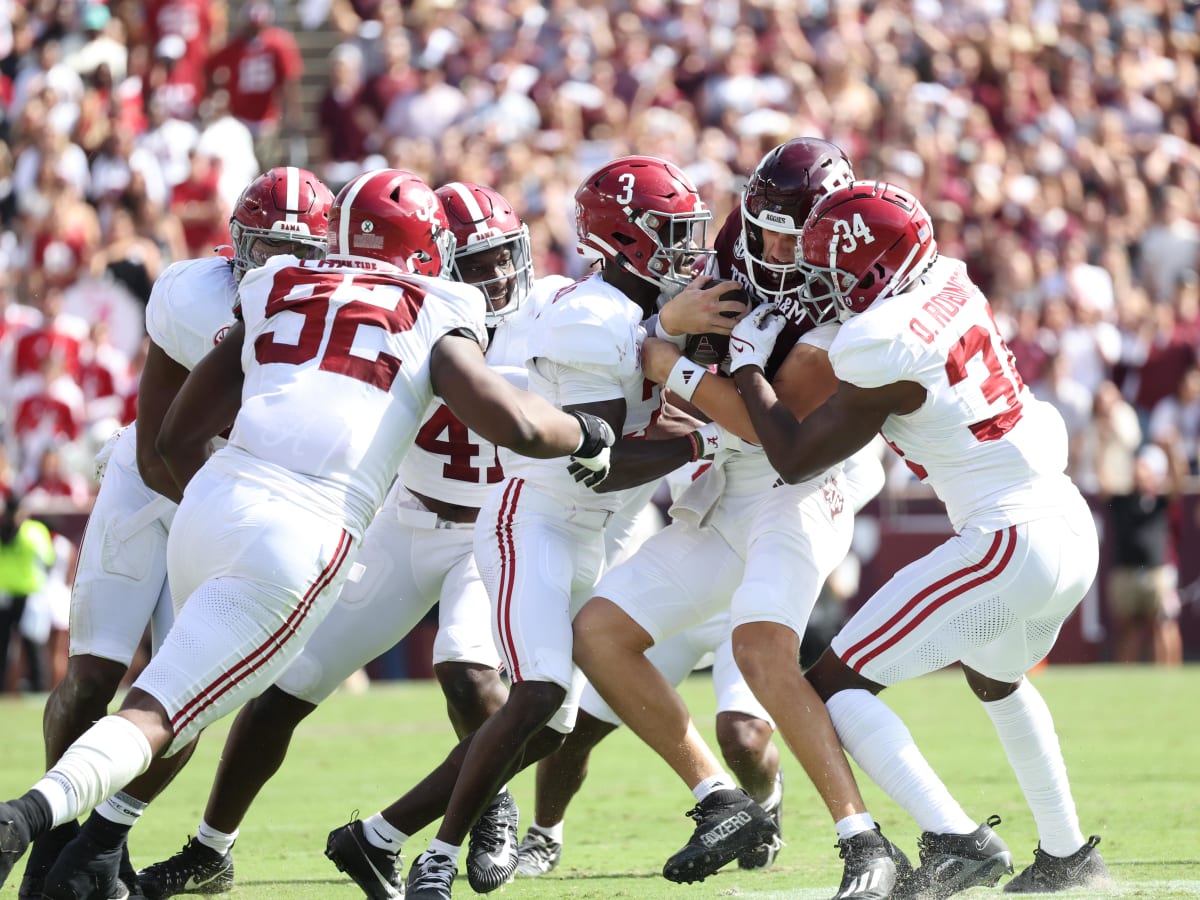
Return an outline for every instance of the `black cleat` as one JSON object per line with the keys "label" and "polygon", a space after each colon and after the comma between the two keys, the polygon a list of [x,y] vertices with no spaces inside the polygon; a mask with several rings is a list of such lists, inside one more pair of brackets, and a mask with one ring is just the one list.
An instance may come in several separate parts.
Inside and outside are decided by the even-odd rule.
{"label": "black cleat", "polygon": [[24,872],[18,891],[17,900],[42,900],[46,875],[63,849],[70,843],[79,832],[81,827],[77,820],[71,820],[39,837],[33,842],[28,855]]}
{"label": "black cleat", "polygon": [[1095,849],[1100,842],[1100,837],[1093,834],[1079,850],[1067,857],[1055,857],[1043,851],[1039,845],[1034,851],[1035,861],[1005,885],[1004,891],[1010,893],[1052,893],[1075,888],[1096,887],[1111,884],[1111,879],[1101,856]]}
{"label": "black cleat", "polygon": [[130,890],[120,877],[122,857],[126,852],[124,841],[116,848],[102,847],[84,830],[65,846],[46,875],[43,890],[44,900],[126,900],[130,895]]}
{"label": "black cleat", "polygon": [[512,880],[518,865],[518,837],[519,811],[516,803],[509,790],[499,794],[485,810],[470,831],[467,861],[467,874],[471,889],[480,894],[491,892]]}
{"label": "black cleat", "polygon": [[339,870],[349,876],[371,900],[393,900],[404,897],[405,889],[400,873],[400,856],[377,847],[367,841],[362,820],[354,819],[347,824],[331,831],[328,836],[325,854]]}
{"label": "black cleat", "polygon": [[878,825],[872,830],[863,832],[838,841],[839,856],[844,860],[843,879],[833,900],[888,900],[899,881],[901,872],[911,872],[911,865],[904,854],[883,836]]}
{"label": "black cleat", "polygon": [[24,815],[12,804],[0,802],[0,887],[4,884],[12,870],[31,843],[30,829]]}
{"label": "black cleat", "polygon": [[457,874],[457,868],[448,856],[427,851],[418,856],[411,867],[407,878],[406,887],[408,900],[451,900],[451,886]]}
{"label": "black cleat", "polygon": [[194,837],[189,837],[181,850],[166,860],[152,864],[136,874],[141,889],[147,900],[160,900],[184,893],[210,894],[224,893],[232,890],[234,882],[234,863],[230,853],[221,854],[201,843]]}
{"label": "black cleat", "polygon": [[1013,871],[1012,855],[1005,843],[992,829],[1001,822],[1000,817],[993,815],[969,835],[923,833],[919,841],[921,866],[900,885],[894,896],[899,900],[941,900],[975,886],[995,886],[1002,875]]}
{"label": "black cleat", "polygon": [[778,795],[776,801],[773,805],[761,804],[764,811],[768,813],[775,823],[778,833],[767,842],[752,849],[744,852],[737,857],[738,866],[742,869],[763,869],[772,865],[784,844],[781,838],[781,820],[783,796],[783,772],[779,770],[776,777],[776,783],[778,787]]}
{"label": "black cleat", "polygon": [[778,827],[772,817],[740,789],[723,789],[712,792],[686,814],[697,822],[695,829],[687,844],[667,861],[663,870],[664,878],[677,883],[690,883],[703,880],[740,855],[778,837]]}

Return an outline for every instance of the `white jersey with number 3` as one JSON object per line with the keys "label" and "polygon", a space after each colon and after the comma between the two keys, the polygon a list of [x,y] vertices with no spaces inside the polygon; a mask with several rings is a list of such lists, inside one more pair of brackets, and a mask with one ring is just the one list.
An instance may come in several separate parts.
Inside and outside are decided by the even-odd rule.
{"label": "white jersey with number 3", "polygon": [[483,294],[473,286],[405,273],[387,264],[343,264],[337,259],[303,263],[290,256],[276,257],[244,277],[239,291],[246,332],[241,361],[245,374],[243,401],[227,448],[212,458],[245,454],[284,470],[310,490],[313,498],[341,516],[361,535],[380,504],[434,397],[429,372],[431,349],[445,334],[459,329],[485,342]]}
{"label": "white jersey with number 3", "polygon": [[1067,433],[1060,415],[1050,404],[1037,400],[1022,382],[984,296],[968,278],[964,263],[942,256],[913,290],[889,297],[843,324],[830,348],[830,359],[838,379],[865,389],[904,381],[916,382],[926,389],[925,403],[910,415],[889,415],[880,432],[917,475],[932,486],[944,504],[956,532],[971,527],[990,531],[1061,512],[1061,504],[1078,493],[1064,472],[1067,459]]}

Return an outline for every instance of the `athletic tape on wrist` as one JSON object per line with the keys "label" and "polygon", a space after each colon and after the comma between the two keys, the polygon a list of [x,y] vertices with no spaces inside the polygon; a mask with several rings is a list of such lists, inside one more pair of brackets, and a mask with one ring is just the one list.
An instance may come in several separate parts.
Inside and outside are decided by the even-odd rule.
{"label": "athletic tape on wrist", "polygon": [[676,362],[672,368],[665,383],[666,387],[683,400],[690,402],[702,378],[708,370],[685,357],[681,356]]}

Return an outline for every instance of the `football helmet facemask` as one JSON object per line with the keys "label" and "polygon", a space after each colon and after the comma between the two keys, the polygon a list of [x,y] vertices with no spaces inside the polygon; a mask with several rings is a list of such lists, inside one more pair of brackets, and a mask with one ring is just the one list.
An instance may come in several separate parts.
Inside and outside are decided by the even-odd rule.
{"label": "football helmet facemask", "polygon": [[876,302],[907,290],[937,258],[937,247],[929,214],[915,197],[898,186],[883,182],[857,181],[824,197],[816,204],[797,243],[796,265],[809,280],[809,289],[817,300],[824,299],[833,304],[841,321],[862,312]]}
{"label": "football helmet facemask", "polygon": [[619,264],[623,269],[656,286],[669,298],[688,284],[713,251],[705,249],[707,223],[713,217],[689,177],[673,163],[649,156],[628,156],[606,163],[587,177],[575,193],[579,253],[591,253]]}
{"label": "football helmet facemask", "polygon": [[388,263],[407,273],[438,277],[448,277],[453,261],[455,241],[440,200],[432,188],[412,172],[400,169],[378,169],[360,175],[345,185],[336,197],[330,215],[329,256],[366,259]]}
{"label": "football helmet facemask", "polygon": [[456,242],[456,248],[450,270],[452,278],[479,287],[487,299],[486,326],[493,329],[504,318],[516,312],[532,289],[533,274],[532,253],[528,228],[501,194],[491,188],[474,183],[452,182],[436,189],[436,193],[442,203]]}
{"label": "football helmet facemask", "polygon": [[328,188],[309,170],[289,166],[274,167],[253,180],[244,188],[235,205],[229,224],[234,253],[232,263],[238,280],[249,269],[261,265],[267,258],[283,253],[291,254],[303,259],[321,259],[326,253],[330,209],[334,198]]}
{"label": "football helmet facemask", "polygon": [[849,185],[854,179],[852,167],[845,153],[837,146],[821,139],[804,137],[791,140],[777,146],[764,156],[750,177],[740,199],[747,272],[752,286],[761,301],[778,304],[796,298],[817,322],[832,320],[834,312],[827,304],[809,305],[804,290],[804,280],[790,259],[777,262],[767,261],[763,229],[797,237],[815,202],[831,191]]}

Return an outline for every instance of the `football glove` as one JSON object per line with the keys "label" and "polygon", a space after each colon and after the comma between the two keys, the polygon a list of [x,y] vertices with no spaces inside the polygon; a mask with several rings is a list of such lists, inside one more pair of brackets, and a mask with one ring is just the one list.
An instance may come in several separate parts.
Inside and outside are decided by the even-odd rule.
{"label": "football glove", "polygon": [[616,439],[615,433],[609,424],[601,417],[572,409],[569,413],[579,421],[582,435],[580,444],[572,455],[567,469],[577,483],[581,483],[588,487],[594,487],[606,480],[610,467],[610,449]]}
{"label": "football glove", "polygon": [[774,348],[775,342],[788,320],[772,305],[764,304],[753,311],[750,315],[738,322],[731,333],[729,372],[733,372],[745,366],[754,366],[765,370],[767,362]]}

